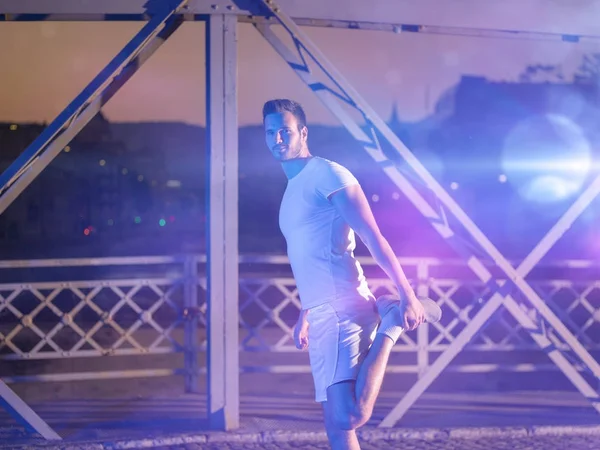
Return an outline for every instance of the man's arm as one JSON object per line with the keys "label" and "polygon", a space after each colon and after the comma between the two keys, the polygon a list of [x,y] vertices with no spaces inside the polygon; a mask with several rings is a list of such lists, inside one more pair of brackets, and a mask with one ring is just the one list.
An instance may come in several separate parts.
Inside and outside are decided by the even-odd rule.
{"label": "man's arm", "polygon": [[420,323],[422,320],[423,310],[398,261],[391,247],[379,229],[367,199],[360,185],[352,185],[336,192],[330,196],[330,200],[342,217],[361,239],[366,246],[377,263],[395,284],[406,299],[409,305],[417,305],[415,313],[418,317],[410,317],[411,321],[415,319]]}
{"label": "man's arm", "polygon": [[361,239],[379,266],[385,271],[388,276],[407,297],[414,295],[413,291],[391,247],[379,229],[367,199],[360,185],[353,185],[342,189],[331,195],[330,200],[342,217]]}

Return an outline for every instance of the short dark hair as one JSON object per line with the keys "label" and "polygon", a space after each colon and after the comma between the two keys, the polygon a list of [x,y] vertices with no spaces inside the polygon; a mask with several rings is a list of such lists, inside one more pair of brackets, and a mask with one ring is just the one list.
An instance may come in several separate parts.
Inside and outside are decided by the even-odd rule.
{"label": "short dark hair", "polygon": [[275,113],[289,112],[293,114],[297,120],[298,124],[299,130],[306,126],[306,116],[303,108],[298,102],[287,99],[273,99],[265,103],[263,107],[263,124],[267,115]]}

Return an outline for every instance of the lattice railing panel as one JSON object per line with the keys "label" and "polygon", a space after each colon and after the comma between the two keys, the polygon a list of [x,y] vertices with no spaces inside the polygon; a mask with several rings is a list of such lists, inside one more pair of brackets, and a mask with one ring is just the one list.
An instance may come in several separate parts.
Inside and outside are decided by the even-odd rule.
{"label": "lattice railing panel", "polygon": [[[184,351],[184,320],[196,317],[199,330],[197,337],[197,350],[206,350],[205,335],[207,306],[206,277],[186,275],[177,262],[167,279],[162,269],[156,267],[157,276],[144,278],[0,285],[0,359],[42,359],[90,356],[156,354]],[[445,266],[438,261],[411,259],[402,263],[417,291],[436,300],[443,310],[443,321],[428,326],[427,334],[405,333],[394,348],[395,352],[429,353],[429,364],[449,346],[490,295],[488,288],[481,283],[461,278],[453,265]],[[268,274],[247,276],[241,270],[239,295],[240,325],[240,352],[278,353],[280,363],[285,363],[288,354],[297,353],[293,341],[293,329],[301,306],[293,277],[272,277]],[[531,282],[533,287],[584,346],[590,350],[600,350],[600,281],[543,280]],[[540,351],[529,335],[504,308],[500,308],[487,324],[467,346],[468,351],[489,352],[520,350]],[[395,288],[389,279],[369,276],[370,287],[376,296],[395,292]],[[525,300],[520,305],[535,322],[539,323],[537,314]],[[283,260],[271,261],[264,257],[269,264],[287,264]],[[541,331],[553,337],[553,330],[541,327]],[[176,261],[164,260],[171,265]],[[553,339],[561,347],[561,341]]]}
{"label": "lattice railing panel", "polygon": [[290,278],[250,279],[240,279],[240,325],[242,330],[241,337],[241,347],[243,351],[291,351],[295,350],[293,339],[293,328],[298,318],[299,312],[301,307],[294,280]]}
{"label": "lattice railing panel", "polygon": [[164,353],[182,349],[183,337],[179,330],[182,325],[182,280],[158,278],[141,280],[80,281],[61,283],[5,284],[0,292],[0,359],[32,359],[156,353]]}
{"label": "lattice railing panel", "polygon": [[[566,280],[553,280],[540,284],[533,285],[543,297],[561,321],[587,349],[600,349],[600,280],[586,283]],[[554,336],[553,328],[549,327],[547,332]],[[535,316],[535,312],[530,310],[530,315]],[[556,341],[560,346],[560,340]]]}
{"label": "lattice railing panel", "polygon": [[[240,324],[244,331],[241,349],[247,351],[266,351],[281,352],[294,351],[293,340],[293,328],[301,305],[292,278],[277,278],[273,279],[241,279],[240,304]],[[490,296],[489,288],[480,282],[451,279],[431,279],[426,281],[428,295],[438,302],[443,311],[443,318],[439,323],[429,325],[427,349],[437,353],[448,347]],[[569,284],[571,299],[565,305],[559,294],[565,288],[561,282],[531,283],[572,329],[590,348],[600,347],[600,313],[596,312],[600,304],[600,283],[580,283],[574,291],[574,283]],[[538,346],[532,340],[528,332],[502,307],[466,348],[473,351],[537,350]],[[389,280],[371,278],[370,288],[377,296],[394,291],[394,286]],[[402,336],[394,350],[403,352],[417,349],[416,333],[407,333]],[[527,312],[536,320],[532,309],[526,306]]]}

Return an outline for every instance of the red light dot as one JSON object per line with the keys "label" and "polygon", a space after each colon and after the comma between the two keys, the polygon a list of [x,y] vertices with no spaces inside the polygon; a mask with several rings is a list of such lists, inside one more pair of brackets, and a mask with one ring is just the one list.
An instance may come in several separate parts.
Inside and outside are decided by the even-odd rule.
{"label": "red light dot", "polygon": [[90,229],[88,228],[87,227],[84,231],[84,235],[88,236],[90,233]]}

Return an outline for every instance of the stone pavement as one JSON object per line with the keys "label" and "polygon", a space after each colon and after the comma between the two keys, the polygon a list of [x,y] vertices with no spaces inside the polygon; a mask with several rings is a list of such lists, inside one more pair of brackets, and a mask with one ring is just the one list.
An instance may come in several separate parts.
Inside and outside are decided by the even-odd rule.
{"label": "stone pavement", "polygon": [[[247,449],[327,449],[320,407],[314,403],[311,392],[305,388],[310,382],[309,375],[293,374],[279,374],[268,377],[263,374],[259,376],[246,375],[242,376],[240,429],[232,433],[218,433],[206,431],[206,394],[182,394],[180,378],[169,380],[165,378],[12,385],[17,393],[65,439],[61,442],[45,442],[26,432],[5,412],[0,409],[0,448],[15,450],[33,449],[108,450],[143,448],[228,450]],[[562,449],[577,450],[600,449],[600,417],[581,394],[573,391],[554,391],[452,392],[432,389],[425,393],[393,429],[380,429],[376,426],[404,394],[397,376],[390,374],[375,408],[373,418],[362,433],[363,449],[496,449]]]}
{"label": "stone pavement", "polygon": [[[413,450],[587,450],[600,449],[600,427],[540,427],[528,429],[476,429],[424,430],[418,432],[408,430],[368,431],[359,434],[362,450],[388,450],[392,449]],[[296,450],[326,450],[330,448],[323,433],[274,433],[256,434],[218,433],[174,437],[162,439],[144,439],[107,442],[51,443],[42,443],[24,446],[0,445],[0,448],[15,450],[38,448],[48,450],[103,450],[136,449],[173,450]]]}
{"label": "stone pavement", "polygon": [[[567,449],[578,450],[587,450],[600,449],[600,436],[576,435],[568,436],[551,436],[516,438],[453,439],[398,441],[400,440],[385,440],[361,443],[361,450],[389,450],[393,449],[410,450],[563,450]],[[186,446],[156,447],[155,450],[283,450],[330,450],[329,444],[322,442],[293,442],[291,443],[239,444],[232,443],[184,445]]]}

